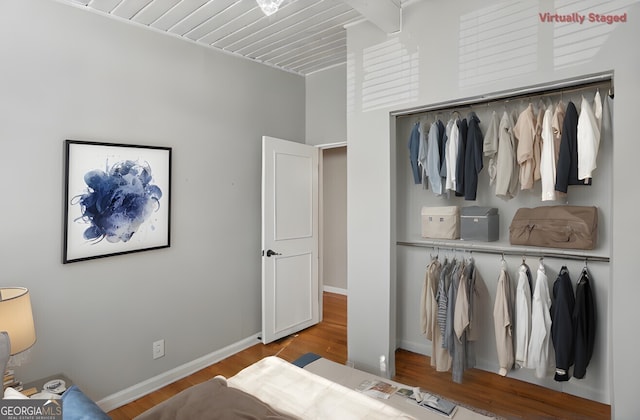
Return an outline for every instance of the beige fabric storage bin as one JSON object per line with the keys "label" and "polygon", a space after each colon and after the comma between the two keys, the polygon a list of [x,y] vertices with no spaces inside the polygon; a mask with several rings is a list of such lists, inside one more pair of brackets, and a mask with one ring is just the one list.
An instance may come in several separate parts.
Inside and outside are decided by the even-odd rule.
{"label": "beige fabric storage bin", "polygon": [[459,206],[445,206],[443,207],[423,207],[421,211],[422,227],[421,232],[421,236],[425,238],[438,239],[459,239],[460,235],[460,227]]}

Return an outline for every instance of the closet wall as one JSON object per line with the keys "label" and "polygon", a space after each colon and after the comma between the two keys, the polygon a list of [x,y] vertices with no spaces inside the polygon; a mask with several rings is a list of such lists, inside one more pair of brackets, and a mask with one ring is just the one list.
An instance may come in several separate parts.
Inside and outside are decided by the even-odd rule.
{"label": "closet wall", "polygon": [[[597,309],[597,334],[594,352],[585,377],[560,383],[554,381],[552,365],[546,378],[538,379],[530,369],[511,370],[508,376],[605,403],[611,403],[610,311],[611,268],[608,260],[611,255],[612,149],[612,140],[601,139],[596,169],[591,186],[569,186],[568,194],[557,201],[541,201],[541,186],[538,180],[532,190],[519,190],[517,196],[508,201],[495,196],[495,187],[489,185],[486,157],[478,182],[477,201],[467,201],[462,197],[438,196],[414,183],[410,165],[408,143],[411,130],[416,122],[425,123],[427,128],[435,119],[440,119],[446,124],[455,110],[464,118],[472,111],[479,117],[481,131],[485,134],[492,112],[497,112],[499,119],[504,111],[521,113],[531,102],[537,111],[540,100],[555,104],[561,99],[566,106],[572,100],[579,113],[582,95],[592,104],[597,89],[604,101],[611,88],[610,79],[593,83],[567,86],[561,89],[533,89],[526,94],[497,94],[489,99],[472,99],[463,105],[436,105],[399,113],[395,117],[396,190],[397,274],[397,343],[399,347],[427,355],[431,354],[431,343],[420,333],[420,297],[426,266],[436,254],[440,259],[473,257],[486,286],[486,296],[482,303],[482,339],[476,346],[478,368],[498,373],[498,365],[493,322],[493,306],[503,250],[514,289],[517,281],[517,271],[524,258],[531,269],[535,280],[535,273],[542,255],[551,291],[560,268],[565,264],[569,270],[574,288],[583,267],[587,263],[591,274]],[[510,246],[508,234],[510,221],[518,208],[560,204],[597,206],[599,211],[598,247],[591,251],[554,249]],[[430,240],[420,237],[421,213],[422,206],[446,206],[450,205],[498,207],[500,217],[500,237],[498,242],[481,242]]]}

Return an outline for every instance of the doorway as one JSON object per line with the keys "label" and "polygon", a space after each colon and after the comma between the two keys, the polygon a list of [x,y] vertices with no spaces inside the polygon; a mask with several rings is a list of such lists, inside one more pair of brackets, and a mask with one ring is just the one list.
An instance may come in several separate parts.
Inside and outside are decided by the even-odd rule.
{"label": "doorway", "polygon": [[320,215],[320,253],[321,257],[320,272],[320,280],[322,291],[346,295],[348,290],[347,273],[347,147],[345,143],[336,145],[320,146],[320,163],[321,195],[320,204],[321,208]]}

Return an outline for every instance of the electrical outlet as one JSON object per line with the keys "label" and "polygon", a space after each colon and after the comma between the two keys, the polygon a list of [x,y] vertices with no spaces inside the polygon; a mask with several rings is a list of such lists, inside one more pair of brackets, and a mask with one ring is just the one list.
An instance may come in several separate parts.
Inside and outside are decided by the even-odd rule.
{"label": "electrical outlet", "polygon": [[164,339],[163,339],[153,342],[153,359],[157,359],[164,356],[165,354],[165,344]]}

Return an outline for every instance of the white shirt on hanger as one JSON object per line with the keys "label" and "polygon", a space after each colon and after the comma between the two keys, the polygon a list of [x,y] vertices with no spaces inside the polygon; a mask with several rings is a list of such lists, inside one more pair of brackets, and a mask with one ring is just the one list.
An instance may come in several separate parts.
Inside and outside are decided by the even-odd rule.
{"label": "white shirt on hanger", "polygon": [[542,190],[541,201],[551,201],[556,200],[555,182],[556,178],[556,167],[554,147],[554,133],[552,125],[553,115],[553,106],[549,105],[545,111],[542,126],[542,147],[540,164],[541,184]]}
{"label": "white shirt on hanger", "polygon": [[528,350],[531,327],[531,291],[528,279],[526,266],[522,264],[519,269],[516,293],[516,338],[515,361],[518,366],[523,367],[527,367]]}
{"label": "white shirt on hanger", "polygon": [[528,351],[527,367],[535,370],[536,377],[541,378],[546,377],[549,367],[549,356],[550,336],[552,321],[550,315],[551,300],[549,291],[548,280],[543,263],[541,262],[537,271],[537,277],[532,301],[531,332]]}
{"label": "white shirt on hanger", "polygon": [[447,151],[445,156],[446,160],[446,173],[447,173],[445,186],[447,190],[455,191],[457,185],[456,178],[457,162],[459,139],[459,129],[456,121],[452,120],[451,129],[449,139],[446,145]]}
{"label": "white shirt on hanger", "polygon": [[592,173],[597,167],[596,162],[600,139],[600,127],[602,115],[602,103],[599,92],[597,91],[594,98],[593,110],[588,102],[583,95],[582,97],[580,114],[578,119],[577,136],[578,162],[578,180],[586,180],[592,178]]}

